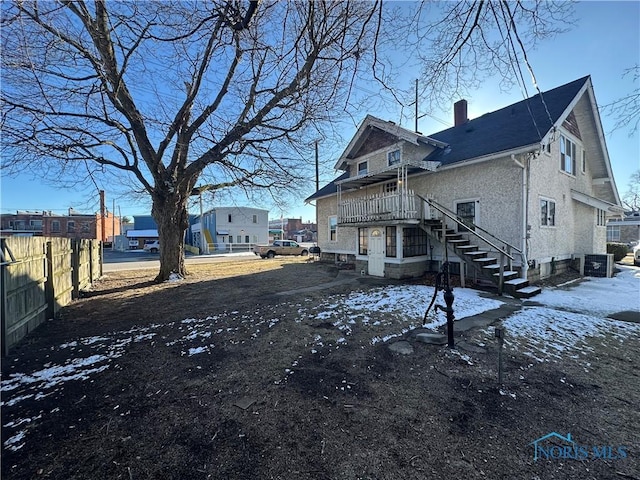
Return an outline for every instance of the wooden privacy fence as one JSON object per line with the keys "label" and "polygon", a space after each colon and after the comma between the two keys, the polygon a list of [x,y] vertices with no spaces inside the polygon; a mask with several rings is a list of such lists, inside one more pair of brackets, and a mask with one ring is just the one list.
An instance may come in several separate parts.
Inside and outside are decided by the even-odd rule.
{"label": "wooden privacy fence", "polygon": [[73,298],[78,298],[81,290],[88,288],[102,274],[100,242],[94,240],[74,240],[63,238],[31,237],[8,237],[0,240],[0,263],[1,267],[0,300],[2,343],[2,355],[7,355],[10,349],[24,337],[47,319],[55,318],[62,307],[69,304]]}

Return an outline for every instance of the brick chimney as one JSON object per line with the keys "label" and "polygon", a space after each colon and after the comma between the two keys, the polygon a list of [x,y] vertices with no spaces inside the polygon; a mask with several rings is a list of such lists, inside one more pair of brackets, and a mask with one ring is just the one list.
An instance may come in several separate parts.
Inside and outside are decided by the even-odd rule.
{"label": "brick chimney", "polygon": [[467,101],[463,99],[454,104],[454,126],[459,126],[464,124],[468,121],[467,114]]}

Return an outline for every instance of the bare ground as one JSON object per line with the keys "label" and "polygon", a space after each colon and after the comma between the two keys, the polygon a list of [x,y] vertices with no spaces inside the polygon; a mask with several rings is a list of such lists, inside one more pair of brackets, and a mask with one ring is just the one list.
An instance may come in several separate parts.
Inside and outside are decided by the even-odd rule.
{"label": "bare ground", "polygon": [[[640,479],[639,336],[620,341],[610,338],[593,340],[592,367],[586,372],[581,360],[569,356],[561,362],[532,363],[530,359],[506,351],[504,384],[500,389],[496,380],[497,346],[489,339],[477,354],[415,343],[413,355],[393,354],[385,343],[370,344],[372,326],[355,325],[347,345],[339,343],[343,333],[308,312],[318,302],[350,291],[377,288],[380,283],[341,272],[332,265],[277,258],[271,261],[242,262],[193,267],[186,281],[153,285],[154,271],[116,273],[100,281],[86,297],[64,309],[62,317],[39,328],[2,362],[2,381],[66,363],[72,358],[100,354],[109,358],[108,367],[83,379],[69,380],[46,390],[41,397],[16,398],[29,392],[21,389],[2,391],[2,477],[9,479],[417,479],[440,478],[493,479]],[[624,447],[627,458],[533,460],[532,441],[552,431],[571,434],[581,445]],[[19,422],[25,427],[24,447],[14,450],[6,447]],[[476,340],[483,334],[474,330],[468,337]],[[320,335],[325,343],[313,342]]]}

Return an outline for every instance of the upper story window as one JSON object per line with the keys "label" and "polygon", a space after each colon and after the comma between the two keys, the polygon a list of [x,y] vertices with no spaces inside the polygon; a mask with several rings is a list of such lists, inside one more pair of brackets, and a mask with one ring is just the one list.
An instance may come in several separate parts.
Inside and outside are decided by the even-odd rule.
{"label": "upper story window", "polygon": [[252,221],[254,224],[257,223],[257,216],[255,213],[252,217]]}
{"label": "upper story window", "polygon": [[54,232],[60,232],[60,221],[57,220],[53,220],[51,224],[51,231]]}
{"label": "upper story window", "polygon": [[576,162],[577,158],[576,151],[576,145],[570,140],[564,136],[560,136],[560,169],[565,172],[570,174],[575,175],[576,171]]}
{"label": "upper story window", "polygon": [[398,149],[387,153],[388,163],[388,165],[391,166],[395,164],[399,164],[401,160],[401,153],[400,149]]}
{"label": "upper story window", "polygon": [[586,173],[586,152],[583,148],[582,153],[581,169],[582,173]]}
{"label": "upper story window", "polygon": [[606,212],[605,210],[597,209],[597,226],[606,226]]}
{"label": "upper story window", "polygon": [[68,233],[72,233],[75,232],[75,221],[68,221],[67,224],[67,231]]}
{"label": "upper story window", "polygon": [[363,175],[367,173],[368,169],[368,162],[366,161],[364,161],[357,164],[357,174],[359,175]]}
{"label": "upper story window", "polygon": [[232,215],[230,214],[228,214],[228,223],[232,223]]}

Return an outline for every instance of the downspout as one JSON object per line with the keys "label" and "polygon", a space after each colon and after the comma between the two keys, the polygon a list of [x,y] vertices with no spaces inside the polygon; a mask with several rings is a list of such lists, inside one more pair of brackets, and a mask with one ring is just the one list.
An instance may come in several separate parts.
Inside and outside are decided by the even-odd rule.
{"label": "downspout", "polygon": [[521,247],[523,254],[521,265],[521,277],[526,280],[528,276],[528,254],[527,249],[528,241],[528,198],[529,188],[528,175],[530,164],[530,155],[526,155],[526,165],[517,160],[513,153],[511,157],[515,164],[522,169],[522,217],[521,235],[522,241],[522,245]]}

